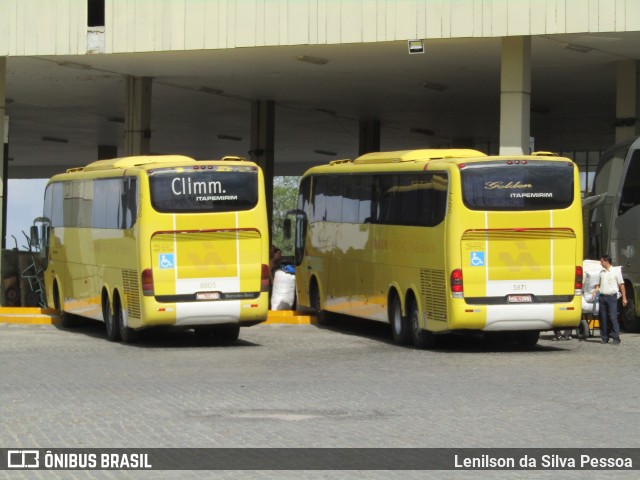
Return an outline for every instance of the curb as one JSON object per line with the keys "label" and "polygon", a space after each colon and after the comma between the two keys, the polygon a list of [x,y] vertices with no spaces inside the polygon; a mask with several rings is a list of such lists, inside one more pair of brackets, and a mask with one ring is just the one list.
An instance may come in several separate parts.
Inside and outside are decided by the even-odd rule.
{"label": "curb", "polygon": [[[53,309],[30,307],[0,307],[0,323],[26,324],[37,325],[55,324],[59,321],[59,317]],[[305,325],[315,323],[315,317],[303,313],[287,310],[274,311],[270,310],[268,313],[268,317],[264,324],[292,324]]]}
{"label": "curb", "polygon": [[28,324],[35,325],[41,325],[54,324],[59,321],[59,317],[53,309],[40,308],[34,307],[0,307],[0,323]]}

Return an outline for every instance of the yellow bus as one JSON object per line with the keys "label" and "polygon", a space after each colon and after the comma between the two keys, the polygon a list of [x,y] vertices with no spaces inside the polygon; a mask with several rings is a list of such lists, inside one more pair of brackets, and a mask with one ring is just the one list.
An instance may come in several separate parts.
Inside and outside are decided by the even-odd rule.
{"label": "yellow bus", "polygon": [[198,335],[232,341],[238,338],[240,328],[265,321],[268,313],[269,263],[268,228],[263,173],[256,164],[237,157],[226,157],[221,160],[197,161],[184,155],[130,157],[96,161],[84,167],[70,169],[51,178],[45,190],[43,218],[48,219],[41,235],[47,305],[61,313],[63,326],[72,326],[79,315],[104,322],[109,340],[136,341],[138,331],[149,327],[170,326],[193,328]]}
{"label": "yellow bus", "polygon": [[479,151],[460,149],[431,149],[423,150],[371,153],[352,160],[339,160],[309,169],[301,179],[296,215],[295,248],[297,302],[300,307],[316,310],[320,324],[332,312],[389,323],[397,344],[413,343],[420,348],[434,346],[439,334],[454,332],[484,332],[497,338],[509,337],[524,346],[534,346],[541,331],[559,327],[576,327],[580,322],[583,249],[580,185],[578,167],[569,159],[548,155],[513,156],[486,156]]}

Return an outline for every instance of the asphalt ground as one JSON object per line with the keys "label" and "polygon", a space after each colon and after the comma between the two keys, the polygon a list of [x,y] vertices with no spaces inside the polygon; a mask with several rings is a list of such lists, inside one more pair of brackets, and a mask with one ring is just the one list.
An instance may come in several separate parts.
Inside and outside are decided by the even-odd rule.
{"label": "asphalt ground", "polygon": [[[314,448],[474,448],[559,448],[640,447],[640,381],[640,334],[623,333],[621,346],[601,345],[597,336],[585,340],[553,341],[549,331],[533,349],[485,342],[479,337],[446,336],[435,350],[419,350],[394,345],[387,325],[340,317],[333,326],[265,324],[242,329],[238,343],[228,345],[200,340],[188,330],[149,331],[137,345],[107,342],[103,324],[90,322],[71,331],[55,325],[0,324],[0,412],[2,417],[1,444],[3,448]],[[208,472],[184,471],[32,471],[0,472],[6,478],[488,478],[639,478],[638,472],[575,471],[237,471],[229,470]]]}

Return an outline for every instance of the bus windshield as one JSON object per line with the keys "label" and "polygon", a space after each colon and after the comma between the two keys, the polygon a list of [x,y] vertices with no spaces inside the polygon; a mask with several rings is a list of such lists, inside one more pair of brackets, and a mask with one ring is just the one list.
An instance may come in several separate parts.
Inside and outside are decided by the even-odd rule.
{"label": "bus windshield", "polygon": [[569,207],[573,201],[573,168],[566,168],[571,163],[565,162],[538,162],[534,160],[524,164],[507,164],[503,161],[497,162],[490,162],[468,165],[461,169],[463,200],[465,205],[472,210],[507,211],[530,210],[563,209]]}
{"label": "bus windshield", "polygon": [[152,205],[156,211],[167,213],[227,212],[253,209],[258,203],[258,173],[256,169],[249,167],[224,167],[210,168],[189,171],[173,168],[162,168],[153,170],[149,174],[150,192]]}

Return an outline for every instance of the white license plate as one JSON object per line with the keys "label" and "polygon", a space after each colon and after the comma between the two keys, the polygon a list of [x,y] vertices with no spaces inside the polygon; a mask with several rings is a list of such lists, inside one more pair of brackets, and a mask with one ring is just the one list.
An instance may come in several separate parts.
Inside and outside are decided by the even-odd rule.
{"label": "white license plate", "polygon": [[508,298],[508,302],[511,303],[531,303],[532,301],[532,296],[530,295],[509,295]]}
{"label": "white license plate", "polygon": [[197,293],[196,294],[196,299],[199,300],[217,300],[221,297],[219,292],[199,292]]}

